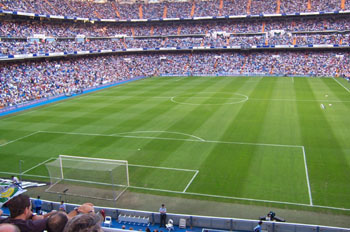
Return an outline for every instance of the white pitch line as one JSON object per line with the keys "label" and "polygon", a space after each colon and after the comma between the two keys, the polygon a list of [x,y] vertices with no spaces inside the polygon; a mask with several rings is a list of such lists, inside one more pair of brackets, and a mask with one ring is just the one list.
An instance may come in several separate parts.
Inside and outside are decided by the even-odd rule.
{"label": "white pitch line", "polygon": [[3,144],[0,144],[0,147],[2,147],[12,143],[20,140],[31,136],[36,134],[40,132],[39,131],[35,131],[37,132],[34,132],[30,134],[19,138],[8,142]]}
{"label": "white pitch line", "polygon": [[48,162],[53,159],[55,158],[51,158],[47,159],[47,160],[40,163],[36,165],[31,168],[30,168],[27,170],[21,173],[22,174],[24,174],[42,165]]}
{"label": "white pitch line", "polygon": [[49,131],[39,131],[37,132],[44,133],[61,134],[76,135],[91,136],[112,137],[130,138],[151,139],[161,140],[176,141],[182,141],[193,142],[206,143],[227,144],[249,145],[256,146],[262,146],[283,147],[287,147],[300,148],[303,146],[299,145],[294,145],[274,144],[256,143],[242,142],[222,141],[218,141],[208,140],[202,141],[191,139],[170,138],[157,137],[139,136],[133,136],[113,135],[99,134],[91,133],[87,133],[69,132]]}
{"label": "white pitch line", "polygon": [[[34,107],[30,109],[25,110],[25,112],[22,112],[20,111],[14,115],[10,115],[7,117],[1,120],[7,120],[15,118],[19,116],[21,116],[29,114],[37,111],[42,109],[44,109],[39,106],[35,107]],[[48,104],[50,105],[46,105],[45,108],[46,109],[50,107],[52,107],[65,103],[65,101],[59,100],[61,101],[50,103]]]}
{"label": "white pitch line", "polygon": [[201,138],[190,134],[178,132],[162,131],[132,131],[130,132],[126,132],[111,134],[114,135],[120,135],[127,134],[144,133],[162,133],[175,134],[182,135],[190,137],[192,137],[201,141],[205,141],[205,140]]}
{"label": "white pitch line", "polygon": [[322,100],[324,99],[316,100],[305,100],[289,99],[263,99],[253,98],[248,99],[251,101],[282,101],[299,102],[331,102],[342,103],[346,103],[350,102],[350,101],[333,100]]}
{"label": "white pitch line", "polygon": [[[141,187],[135,186],[128,186],[130,188],[136,189],[140,189],[152,191],[166,192],[171,193],[182,194],[198,196],[202,196],[209,197],[227,199],[239,200],[248,201],[258,202],[273,203],[284,204],[300,206],[313,207],[328,209],[338,210],[343,211],[350,211],[350,209],[346,208],[341,208],[328,206],[314,205],[299,203],[287,202],[279,201],[275,201],[256,199],[246,198],[234,197],[215,195],[197,193],[185,192],[169,190],[150,188]],[[112,184],[107,184],[88,181],[74,180],[68,179],[71,181],[76,181],[97,184],[110,186]],[[38,177],[41,178],[51,178],[47,176],[34,175],[24,174],[24,176]],[[19,173],[5,172],[0,172],[0,173],[5,174],[15,175],[19,175]],[[123,185],[114,185],[117,186],[128,187],[124,185]]]}
{"label": "white pitch line", "polygon": [[132,186],[127,186],[130,188],[137,189],[146,190],[153,191],[166,192],[171,193],[182,194],[184,193],[180,191],[168,190],[163,189],[149,188],[144,187]]}
{"label": "white pitch line", "polygon": [[294,83],[294,77],[292,75],[292,83]]}
{"label": "white pitch line", "polygon": [[[129,188],[139,189],[153,191],[167,192],[169,193],[184,194],[189,195],[200,196],[216,198],[229,199],[236,200],[251,201],[256,202],[273,203],[284,204],[302,206],[311,206],[308,204],[299,203],[289,202],[277,201],[267,200],[257,199],[245,198],[237,197],[225,196],[217,195],[205,194],[189,192],[183,192],[171,190],[157,189],[153,188],[149,188],[134,186],[129,186]],[[344,210],[349,210],[350,212],[350,209],[346,209]]]}
{"label": "white pitch line", "polygon": [[350,90],[347,88],[341,83],[333,77],[332,79],[334,80],[340,85],[349,93],[350,93]]}
{"label": "white pitch line", "polygon": [[[128,164],[128,166],[135,167],[151,168],[155,169],[172,170],[178,171],[193,172],[198,172],[198,170],[187,169],[175,168],[168,167],[154,166],[141,165],[133,164]],[[96,160],[92,160],[91,157],[86,157],[86,161],[85,159],[84,162],[89,163],[95,163],[104,164],[109,165],[107,164],[112,164],[111,162],[112,160],[108,162],[109,161],[104,159]],[[68,157],[68,158],[65,157],[62,159],[67,160],[76,161],[76,159]],[[52,158],[50,159],[54,159],[56,158]]]}
{"label": "white pitch line", "polygon": [[309,198],[310,202],[310,205],[313,206],[313,202],[312,197],[311,188],[309,178],[308,169],[306,159],[305,149],[303,145],[302,148],[302,149],[304,161],[305,171],[307,183],[308,189]]}
{"label": "white pitch line", "polygon": [[[51,178],[47,176],[35,175],[27,174],[23,174],[23,176],[35,177],[42,178],[50,179]],[[8,172],[0,172],[2,174],[10,175],[14,175],[16,176],[21,175],[20,173]]]}
{"label": "white pitch line", "polygon": [[195,173],[190,181],[186,187],[183,191],[183,193],[186,192],[186,191],[189,187],[199,172],[200,171],[196,171],[196,173]]}
{"label": "white pitch line", "polygon": [[128,164],[128,166],[140,167],[149,168],[159,169],[170,170],[180,171],[191,172],[199,172],[198,170],[186,169],[177,168],[161,167],[154,166],[140,165],[132,164]]}

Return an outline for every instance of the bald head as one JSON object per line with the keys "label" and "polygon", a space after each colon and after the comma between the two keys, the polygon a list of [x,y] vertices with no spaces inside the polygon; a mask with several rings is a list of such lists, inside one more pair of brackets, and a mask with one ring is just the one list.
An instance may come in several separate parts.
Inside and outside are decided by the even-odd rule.
{"label": "bald head", "polygon": [[0,224],[0,232],[20,232],[19,228],[16,226],[11,224],[3,223],[5,224]]}

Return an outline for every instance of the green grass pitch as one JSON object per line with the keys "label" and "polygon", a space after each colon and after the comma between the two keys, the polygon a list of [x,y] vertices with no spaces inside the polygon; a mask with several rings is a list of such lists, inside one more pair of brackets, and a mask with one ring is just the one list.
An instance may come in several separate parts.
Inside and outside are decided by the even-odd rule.
{"label": "green grass pitch", "polygon": [[343,79],[326,78],[224,77],[194,77],[186,78],[165,77],[144,79],[94,93],[73,98],[65,101],[0,119],[0,176],[6,177],[12,173],[19,173],[19,161],[25,178],[34,179],[38,176],[48,176],[44,163],[57,158],[59,154],[121,160],[129,160],[130,191],[143,191],[156,194],[172,194],[189,197],[202,197],[209,200],[230,200],[245,203],[275,203],[285,207],[297,207],[332,208],[350,210],[350,84]]}

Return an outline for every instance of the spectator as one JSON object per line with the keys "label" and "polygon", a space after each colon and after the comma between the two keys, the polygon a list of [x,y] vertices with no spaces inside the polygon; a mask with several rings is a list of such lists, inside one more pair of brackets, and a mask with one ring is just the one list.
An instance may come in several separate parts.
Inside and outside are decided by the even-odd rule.
{"label": "spectator", "polygon": [[263,222],[261,221],[259,221],[257,226],[254,228],[254,232],[261,232],[262,230],[261,226]]}
{"label": "spectator", "polygon": [[16,176],[12,176],[11,179],[12,177],[12,183],[17,186],[21,189],[22,189],[22,187],[19,180]]}
{"label": "spectator", "polygon": [[94,214],[88,213],[90,214],[83,214],[76,216],[69,221],[66,225],[63,231],[64,232],[103,232],[103,231],[101,227],[102,218],[100,215]]}
{"label": "spectator", "polygon": [[42,199],[41,201],[40,196],[37,196],[37,198],[38,199],[34,200],[35,210],[36,214],[41,215]]}
{"label": "spectator", "polygon": [[67,211],[66,208],[66,204],[63,202],[65,201],[61,201],[60,205],[59,206],[59,211],[61,211],[66,212]]}
{"label": "spectator", "polygon": [[16,226],[12,224],[4,223],[2,224],[0,224],[0,232],[20,232],[19,228]]}
{"label": "spectator", "polygon": [[47,232],[62,232],[64,228],[68,221],[68,217],[66,213],[61,211],[55,213],[50,216],[47,222]]}
{"label": "spectator", "polygon": [[[94,205],[91,203],[84,203],[84,204],[78,207],[77,207],[72,211],[68,214],[68,218],[71,219],[76,216],[82,214],[92,214],[96,213],[94,211]],[[101,216],[102,218],[102,215]]]}
{"label": "spectator", "polygon": [[10,211],[10,218],[0,219],[0,223],[8,223],[16,225],[21,231],[34,232],[38,232],[46,230],[47,218],[40,216],[36,215],[35,216],[31,210],[31,204],[29,196],[22,194],[13,198],[8,202],[6,204]]}
{"label": "spectator", "polygon": [[159,210],[160,216],[160,227],[166,227],[166,215],[167,211],[164,204],[162,204]]}

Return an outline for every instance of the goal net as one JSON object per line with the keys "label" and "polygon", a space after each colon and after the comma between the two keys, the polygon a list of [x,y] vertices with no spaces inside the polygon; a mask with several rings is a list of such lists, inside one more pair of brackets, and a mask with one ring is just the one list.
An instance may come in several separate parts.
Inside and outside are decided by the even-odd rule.
{"label": "goal net", "polygon": [[51,185],[46,191],[61,194],[89,197],[98,199],[117,200],[123,193],[129,185],[128,162],[124,160],[117,160],[93,158],[61,155],[55,160],[45,164],[49,174]]}

